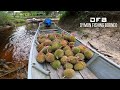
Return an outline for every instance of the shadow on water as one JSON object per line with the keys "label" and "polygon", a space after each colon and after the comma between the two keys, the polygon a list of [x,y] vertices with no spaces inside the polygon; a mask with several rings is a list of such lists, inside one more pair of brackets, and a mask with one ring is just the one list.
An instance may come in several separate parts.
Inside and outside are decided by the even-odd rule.
{"label": "shadow on water", "polygon": [[29,54],[30,53],[31,43],[33,39],[34,33],[35,35],[35,30],[37,29],[37,25],[33,26],[32,24],[32,26],[28,25],[27,26],[25,25],[23,26],[21,26],[14,29],[6,30],[2,32],[0,32],[0,59],[4,59],[9,62],[13,62],[15,65],[16,63],[16,65],[21,63],[26,65],[27,67]]}

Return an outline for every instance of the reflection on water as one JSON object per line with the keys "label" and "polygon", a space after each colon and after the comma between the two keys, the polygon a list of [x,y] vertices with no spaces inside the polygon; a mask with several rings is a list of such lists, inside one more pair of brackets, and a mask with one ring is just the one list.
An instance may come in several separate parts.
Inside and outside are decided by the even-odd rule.
{"label": "reflection on water", "polygon": [[8,61],[16,63],[20,63],[23,62],[24,64],[28,64],[25,62],[28,62],[29,52],[30,54],[31,43],[33,39],[33,37],[35,33],[34,31],[36,30],[37,26],[36,24],[36,27],[32,28],[32,31],[31,29],[27,30],[26,31],[27,27],[25,26],[21,26],[16,28],[12,30],[7,30],[3,32],[0,32],[0,59],[6,59]]}

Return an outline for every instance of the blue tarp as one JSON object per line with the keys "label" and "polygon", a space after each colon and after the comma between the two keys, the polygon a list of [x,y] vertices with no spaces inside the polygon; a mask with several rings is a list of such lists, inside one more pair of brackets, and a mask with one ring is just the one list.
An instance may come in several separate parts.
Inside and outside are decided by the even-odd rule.
{"label": "blue tarp", "polygon": [[52,20],[48,18],[47,17],[44,21],[44,23],[46,26],[50,26],[52,24]]}

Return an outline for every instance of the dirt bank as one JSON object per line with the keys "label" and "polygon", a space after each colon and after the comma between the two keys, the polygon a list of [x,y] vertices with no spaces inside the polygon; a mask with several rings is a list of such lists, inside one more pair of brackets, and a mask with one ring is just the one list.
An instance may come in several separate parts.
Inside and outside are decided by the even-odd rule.
{"label": "dirt bank", "polygon": [[114,61],[116,63],[120,65],[120,24],[118,21],[117,24],[118,22],[118,27],[116,28],[80,28],[79,26],[79,22],[80,24],[79,18],[67,18],[66,20],[62,21],[64,23],[59,24],[60,27],[68,31],[69,31],[78,37],[83,40],[89,45],[90,45],[98,51],[103,54],[107,57]]}
{"label": "dirt bank", "polygon": [[11,26],[7,25],[5,26],[0,26],[0,32],[5,31],[3,30],[8,30],[14,28],[14,26]]}

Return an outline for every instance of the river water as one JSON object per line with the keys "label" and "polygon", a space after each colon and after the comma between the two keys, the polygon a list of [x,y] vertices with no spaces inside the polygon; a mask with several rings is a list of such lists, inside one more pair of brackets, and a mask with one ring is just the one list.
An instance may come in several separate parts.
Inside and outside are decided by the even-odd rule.
{"label": "river water", "polygon": [[13,62],[15,64],[19,63],[28,64],[28,60],[31,46],[31,43],[35,34],[35,30],[37,29],[37,24],[36,27],[29,28],[28,29],[26,25],[18,27],[15,27],[17,28],[7,30],[0,32],[0,59],[4,59],[9,62]]}

